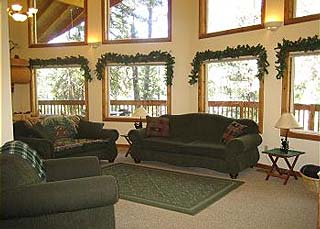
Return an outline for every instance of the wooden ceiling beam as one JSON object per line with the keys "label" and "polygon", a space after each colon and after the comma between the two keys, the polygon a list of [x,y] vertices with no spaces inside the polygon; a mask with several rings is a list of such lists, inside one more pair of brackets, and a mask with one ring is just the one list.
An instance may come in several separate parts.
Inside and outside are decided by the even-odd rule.
{"label": "wooden ceiling beam", "polygon": [[59,2],[69,5],[76,6],[80,8],[84,8],[84,0],[56,0]]}

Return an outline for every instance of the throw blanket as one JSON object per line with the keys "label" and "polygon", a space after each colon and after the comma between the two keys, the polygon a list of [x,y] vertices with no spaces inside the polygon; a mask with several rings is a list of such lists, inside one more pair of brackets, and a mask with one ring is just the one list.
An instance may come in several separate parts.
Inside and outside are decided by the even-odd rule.
{"label": "throw blanket", "polygon": [[19,141],[12,141],[5,143],[0,149],[0,153],[8,154],[12,154],[21,156],[22,158],[26,160],[30,163],[32,167],[34,167],[37,172],[37,173],[41,179],[45,180],[46,178],[45,172],[42,161],[35,150],[31,149],[26,143]]}

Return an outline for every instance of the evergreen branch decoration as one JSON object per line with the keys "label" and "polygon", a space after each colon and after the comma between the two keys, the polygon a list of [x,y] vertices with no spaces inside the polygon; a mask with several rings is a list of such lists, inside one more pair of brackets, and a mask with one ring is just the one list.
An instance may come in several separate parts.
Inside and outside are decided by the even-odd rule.
{"label": "evergreen branch decoration", "polygon": [[276,58],[277,56],[276,65],[277,74],[276,77],[277,79],[281,79],[284,75],[285,70],[286,72],[287,66],[287,61],[286,61],[289,54],[289,52],[308,52],[318,50],[320,50],[320,40],[318,36],[319,35],[316,35],[312,37],[302,38],[300,37],[298,40],[294,41],[287,40],[283,39],[282,43],[278,43],[277,47],[275,48],[276,52]]}
{"label": "evergreen branch decoration", "polygon": [[267,53],[265,48],[260,44],[256,46],[243,45],[239,45],[235,48],[228,47],[222,51],[214,51],[208,50],[201,52],[197,52],[191,64],[192,68],[191,72],[189,76],[189,84],[192,85],[198,82],[199,75],[201,66],[205,61],[216,60],[221,60],[227,58],[238,58],[242,56],[253,56],[257,57],[258,72],[256,76],[261,80],[265,74],[268,74],[267,67],[269,66],[269,62],[267,60]]}
{"label": "evergreen branch decoration", "polygon": [[77,57],[73,56],[66,56],[63,58],[60,57],[48,59],[29,59],[30,67],[32,68],[38,66],[42,67],[55,66],[61,66],[76,65],[80,65],[80,69],[82,70],[83,74],[84,77],[86,81],[91,81],[92,79],[90,72],[89,63],[88,59],[83,56],[78,55],[80,56]]}
{"label": "evergreen branch decoration", "polygon": [[135,55],[129,55],[114,53],[106,53],[102,55],[101,56],[96,64],[96,68],[95,73],[97,77],[97,79],[101,80],[103,78],[104,74],[103,74],[106,66],[110,63],[117,63],[125,65],[132,64],[141,63],[160,62],[164,62],[166,67],[166,85],[172,85],[173,73],[173,69],[175,62],[174,57],[168,52],[163,52],[159,51],[152,51],[148,54],[142,54],[138,53]]}

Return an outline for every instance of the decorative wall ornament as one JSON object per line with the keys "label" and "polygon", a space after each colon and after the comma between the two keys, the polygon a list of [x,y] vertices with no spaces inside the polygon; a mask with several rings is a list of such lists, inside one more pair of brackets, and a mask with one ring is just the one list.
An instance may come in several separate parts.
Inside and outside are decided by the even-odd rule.
{"label": "decorative wall ornament", "polygon": [[31,68],[40,67],[48,67],[65,66],[69,66],[80,65],[80,69],[83,71],[83,75],[86,81],[90,81],[93,79],[90,73],[91,71],[89,67],[89,63],[88,59],[83,56],[78,55],[80,56],[77,57],[73,56],[66,56],[63,58],[60,57],[48,59],[29,59],[30,66]]}
{"label": "decorative wall ornament", "polygon": [[148,54],[142,54],[138,53],[135,55],[130,55],[114,53],[106,53],[102,55],[101,56],[96,64],[96,68],[95,73],[97,77],[97,79],[101,80],[103,78],[104,74],[105,67],[109,64],[114,63],[122,64],[124,65],[140,63],[148,63],[153,62],[160,63],[164,63],[166,67],[166,84],[168,85],[172,85],[173,73],[173,69],[175,62],[174,57],[168,52],[163,52],[159,51],[153,51]]}
{"label": "decorative wall ornament", "polygon": [[192,68],[191,72],[189,76],[189,84],[192,85],[198,82],[199,75],[201,66],[205,61],[216,60],[221,60],[227,58],[238,58],[242,56],[255,56],[257,59],[258,68],[258,72],[256,76],[261,80],[265,74],[268,74],[267,68],[269,64],[267,60],[267,53],[265,48],[260,44],[256,46],[243,45],[239,45],[235,48],[228,47],[222,51],[214,51],[208,50],[201,52],[197,52],[191,64]]}
{"label": "decorative wall ornament", "polygon": [[298,40],[294,41],[284,39],[283,38],[282,43],[278,43],[277,47],[275,48],[276,52],[276,58],[277,56],[276,65],[277,74],[276,77],[277,79],[281,79],[284,75],[284,73],[287,68],[287,62],[286,60],[289,54],[289,52],[309,52],[317,50],[320,50],[320,40],[318,36],[319,35],[316,35],[312,37],[302,38],[300,37]]}

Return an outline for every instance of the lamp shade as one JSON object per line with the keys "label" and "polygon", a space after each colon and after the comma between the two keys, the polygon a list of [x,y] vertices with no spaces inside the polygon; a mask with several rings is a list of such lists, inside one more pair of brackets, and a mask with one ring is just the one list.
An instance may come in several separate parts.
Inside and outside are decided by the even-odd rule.
{"label": "lamp shade", "polygon": [[145,109],[141,106],[138,108],[133,112],[132,117],[134,117],[147,118],[145,117],[149,115]]}
{"label": "lamp shade", "polygon": [[296,129],[303,128],[300,125],[295,119],[293,115],[294,114],[288,113],[283,113],[277,122],[276,121],[275,127],[279,129]]}

